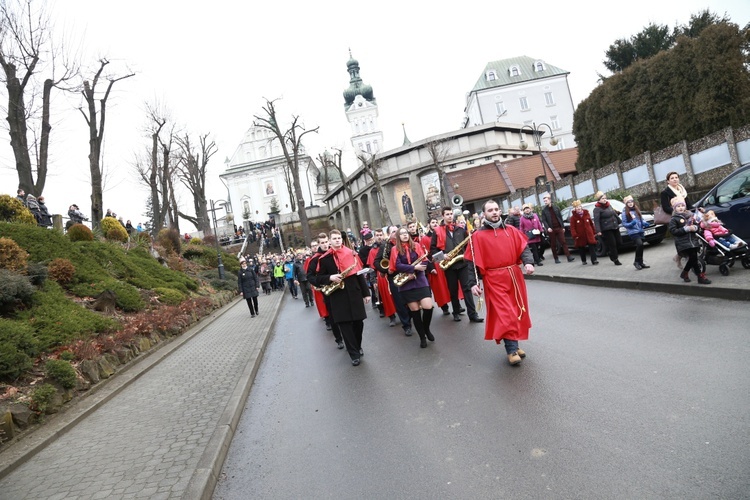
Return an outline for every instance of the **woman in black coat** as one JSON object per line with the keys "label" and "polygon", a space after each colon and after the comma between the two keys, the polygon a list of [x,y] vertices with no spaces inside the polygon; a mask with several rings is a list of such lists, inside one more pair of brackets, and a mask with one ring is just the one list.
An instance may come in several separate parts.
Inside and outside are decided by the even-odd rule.
{"label": "woman in black coat", "polygon": [[241,268],[238,274],[238,287],[247,303],[253,319],[258,313],[258,293],[259,283],[258,276],[245,260],[240,261]]}
{"label": "woman in black coat", "polygon": [[593,219],[597,233],[602,239],[610,259],[615,265],[621,265],[618,253],[618,246],[621,245],[621,238],[619,230],[620,220],[616,212],[607,199],[605,194],[600,191],[595,194],[597,201],[593,213]]}

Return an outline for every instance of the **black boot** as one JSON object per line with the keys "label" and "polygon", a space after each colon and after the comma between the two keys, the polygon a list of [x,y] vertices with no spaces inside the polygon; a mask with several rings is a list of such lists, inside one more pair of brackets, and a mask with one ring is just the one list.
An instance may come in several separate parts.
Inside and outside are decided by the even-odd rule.
{"label": "black boot", "polygon": [[421,317],[421,313],[419,310],[415,311],[409,311],[415,328],[420,338],[420,347],[423,348],[427,347],[427,343],[425,334],[424,327]]}
{"label": "black boot", "polygon": [[429,341],[433,342],[436,340],[430,330],[430,326],[432,318],[433,313],[433,309],[422,309],[422,321],[426,337]]}

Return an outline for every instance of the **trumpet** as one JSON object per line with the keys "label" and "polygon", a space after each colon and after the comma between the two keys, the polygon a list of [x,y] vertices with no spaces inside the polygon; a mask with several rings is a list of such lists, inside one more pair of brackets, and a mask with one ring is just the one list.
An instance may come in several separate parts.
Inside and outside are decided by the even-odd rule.
{"label": "trumpet", "polygon": [[440,262],[439,265],[441,269],[446,270],[456,263],[464,259],[463,255],[462,250],[470,240],[472,234],[469,234],[462,242],[449,252],[450,253],[445,254],[445,259]]}
{"label": "trumpet", "polygon": [[[395,275],[393,279],[394,284],[398,287],[401,287],[409,281],[416,279],[416,273],[403,273],[403,272]],[[425,254],[418,258],[412,265],[416,266],[429,256],[429,252],[426,251]]]}
{"label": "trumpet", "polygon": [[337,283],[330,283],[320,288],[320,290],[324,295],[329,296],[334,292],[340,289],[344,289],[345,287],[344,279],[348,276],[349,272],[355,267],[356,263],[356,258],[355,263],[350,266],[341,272],[341,281]]}

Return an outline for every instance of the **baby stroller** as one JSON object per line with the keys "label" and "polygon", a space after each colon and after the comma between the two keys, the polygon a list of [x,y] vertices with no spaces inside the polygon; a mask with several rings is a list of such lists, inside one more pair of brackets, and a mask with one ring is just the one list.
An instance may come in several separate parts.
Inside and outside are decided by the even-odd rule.
{"label": "baby stroller", "polygon": [[730,268],[734,265],[735,261],[739,260],[745,269],[750,269],[750,251],[746,242],[735,236],[735,238],[742,244],[732,248],[728,247],[718,240],[714,240],[715,246],[711,246],[706,238],[698,231],[697,235],[701,242],[701,248],[699,251],[699,262],[702,270],[704,273],[707,264],[714,265],[718,265],[720,274],[728,277]]}

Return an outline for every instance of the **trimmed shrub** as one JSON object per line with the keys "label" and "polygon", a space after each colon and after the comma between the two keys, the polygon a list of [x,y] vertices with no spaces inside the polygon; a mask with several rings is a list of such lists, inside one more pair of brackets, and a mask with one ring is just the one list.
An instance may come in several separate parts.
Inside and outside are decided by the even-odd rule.
{"label": "trimmed shrub", "polygon": [[190,239],[189,244],[194,245],[198,245],[202,244],[202,240],[200,238],[196,237]]}
{"label": "trimmed shrub", "polygon": [[46,351],[69,343],[76,339],[85,338],[95,333],[112,331],[118,327],[119,323],[111,319],[98,314],[70,301],[65,295],[61,287],[56,282],[48,280],[41,291],[35,294],[30,308],[17,313],[19,319],[31,325],[39,342],[40,348]]}
{"label": "trimmed shrub", "polygon": [[33,214],[16,198],[9,195],[0,195],[0,221],[22,224],[32,225],[36,226],[37,222]]}
{"label": "trimmed shrub", "polygon": [[44,284],[48,277],[48,268],[44,263],[40,262],[33,262],[28,264],[27,269],[27,275],[33,285],[38,287]]}
{"label": "trimmed shrub", "polygon": [[165,229],[160,230],[157,236],[157,241],[165,250],[169,254],[181,254],[181,238],[176,229]]}
{"label": "trimmed shrub", "polygon": [[20,304],[28,304],[34,293],[34,288],[29,281],[27,277],[4,269],[0,269],[0,311],[6,312],[11,312]]}
{"label": "trimmed shrub", "polygon": [[70,283],[74,276],[76,269],[74,265],[69,260],[62,258],[58,258],[50,262],[48,269],[49,277],[58,283],[62,285]]}
{"label": "trimmed shrub", "polygon": [[46,383],[34,389],[31,395],[31,401],[30,408],[41,413],[45,413],[48,407],[52,402],[57,390],[53,385]]}
{"label": "trimmed shrub", "polygon": [[71,389],[75,387],[77,376],[75,370],[68,361],[54,359],[50,359],[45,364],[45,375],[49,378],[59,383],[64,389]]}
{"label": "trimmed shrub", "polygon": [[28,253],[24,250],[13,240],[9,238],[0,237],[0,269],[7,269],[13,271],[18,271],[26,268],[27,264]]}
{"label": "trimmed shrub", "polygon": [[32,359],[39,353],[39,343],[35,337],[33,329],[27,324],[3,318],[0,318],[0,380],[13,380],[32,367]]}
{"label": "trimmed shrub", "polygon": [[117,219],[110,217],[106,217],[100,221],[100,228],[106,239],[111,241],[128,242],[128,235],[127,231]]}
{"label": "trimmed shrub", "polygon": [[93,241],[94,237],[93,232],[86,226],[82,224],[75,224],[68,229],[67,234],[70,240],[74,242],[79,241]]}
{"label": "trimmed shrub", "polygon": [[32,367],[32,361],[30,357],[16,348],[10,343],[0,342],[0,380],[13,381]]}
{"label": "trimmed shrub", "polygon": [[179,305],[186,297],[180,292],[176,290],[169,288],[157,288],[153,290],[158,294],[160,302],[169,305]]}

